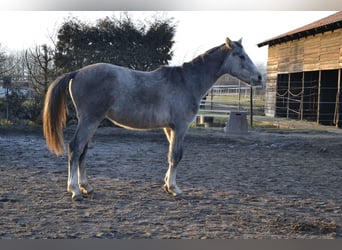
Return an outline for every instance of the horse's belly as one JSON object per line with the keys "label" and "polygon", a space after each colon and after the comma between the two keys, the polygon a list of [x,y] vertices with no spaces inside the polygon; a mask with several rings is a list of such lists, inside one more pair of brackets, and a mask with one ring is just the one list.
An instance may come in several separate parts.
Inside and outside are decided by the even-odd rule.
{"label": "horse's belly", "polygon": [[111,111],[107,113],[107,118],[111,120],[113,123],[122,127],[133,129],[150,129],[166,127],[170,124],[169,120],[169,114],[166,112],[156,112],[156,110],[143,111],[139,109],[135,110],[127,111],[124,112],[115,110],[111,110]]}

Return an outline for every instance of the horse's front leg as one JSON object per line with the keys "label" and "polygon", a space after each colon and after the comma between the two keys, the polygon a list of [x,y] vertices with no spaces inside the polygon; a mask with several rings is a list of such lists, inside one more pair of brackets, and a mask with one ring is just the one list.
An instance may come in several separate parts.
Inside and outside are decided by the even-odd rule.
{"label": "horse's front leg", "polygon": [[177,186],[176,181],[177,166],[181,159],[182,159],[183,151],[183,142],[186,131],[186,129],[181,130],[179,131],[166,128],[164,130],[170,144],[169,149],[168,160],[169,166],[164,179],[165,184],[164,185],[164,189],[169,193],[175,196],[178,196],[182,194],[182,193],[181,189]]}
{"label": "horse's front leg", "polygon": [[181,189],[177,186],[176,181],[176,174],[177,170],[176,167],[169,166],[168,170],[166,173],[164,180],[165,184],[164,183],[164,188],[166,192],[173,195],[174,196],[178,196],[182,194],[183,193]]}

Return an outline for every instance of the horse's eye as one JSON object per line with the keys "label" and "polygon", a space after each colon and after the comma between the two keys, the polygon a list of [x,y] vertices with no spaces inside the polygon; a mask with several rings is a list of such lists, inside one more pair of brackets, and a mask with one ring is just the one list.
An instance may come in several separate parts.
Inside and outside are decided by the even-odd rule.
{"label": "horse's eye", "polygon": [[241,60],[245,60],[245,56],[241,55],[239,56]]}

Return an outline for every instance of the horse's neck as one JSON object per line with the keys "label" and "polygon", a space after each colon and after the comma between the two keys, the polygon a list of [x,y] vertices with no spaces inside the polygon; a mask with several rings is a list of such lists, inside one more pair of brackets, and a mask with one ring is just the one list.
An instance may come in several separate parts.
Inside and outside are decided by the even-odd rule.
{"label": "horse's neck", "polygon": [[198,98],[202,98],[213,85],[220,76],[219,73],[223,60],[218,59],[213,57],[208,56],[201,59],[199,59],[194,62],[187,63],[184,67],[184,71],[186,75],[187,83],[188,86],[194,95]]}

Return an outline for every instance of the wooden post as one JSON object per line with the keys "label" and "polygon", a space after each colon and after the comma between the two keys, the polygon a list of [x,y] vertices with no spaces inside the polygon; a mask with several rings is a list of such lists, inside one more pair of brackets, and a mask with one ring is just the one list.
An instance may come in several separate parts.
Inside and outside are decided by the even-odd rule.
{"label": "wooden post", "polygon": [[239,79],[239,83],[238,96],[238,111],[240,111],[240,107],[241,95],[241,82]]}
{"label": "wooden post", "polygon": [[341,91],[340,93],[341,87],[341,69],[339,69],[338,74],[338,86],[336,96],[336,101],[335,108],[334,119],[335,125],[338,129],[339,123],[339,119],[340,113],[339,115],[340,111],[339,109],[340,107],[340,95]]}
{"label": "wooden post", "polygon": [[291,73],[289,73],[288,76],[288,88],[287,93],[288,91],[287,104],[287,119],[289,119],[289,110],[290,106],[289,108],[290,102],[290,91],[291,93],[290,88],[290,83]]}
{"label": "wooden post", "polygon": [[210,109],[213,110],[213,88],[211,88],[210,93]]}
{"label": "wooden post", "polygon": [[301,96],[300,111],[300,120],[303,120],[304,106],[304,98],[305,80],[304,72],[302,72],[302,88],[301,93],[302,91]]}
{"label": "wooden post", "polygon": [[250,125],[252,129],[253,126],[253,88],[254,87],[250,86]]}
{"label": "wooden post", "polygon": [[318,99],[317,103],[318,101],[317,106],[317,124],[319,124],[320,120],[320,103],[321,95],[320,97],[321,93],[321,70],[319,70],[318,88]]}
{"label": "wooden post", "polygon": [[3,88],[6,88],[6,95],[5,93],[6,97],[6,121],[8,121],[9,117],[9,89],[12,88],[12,77],[10,76],[4,76],[3,79]]}
{"label": "wooden post", "polygon": [[8,101],[9,97],[8,99],[9,92],[9,88],[6,88],[6,122],[10,121],[9,120],[9,99]]}

